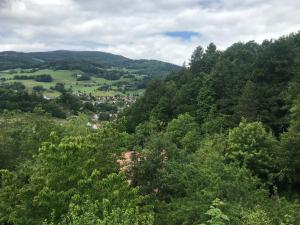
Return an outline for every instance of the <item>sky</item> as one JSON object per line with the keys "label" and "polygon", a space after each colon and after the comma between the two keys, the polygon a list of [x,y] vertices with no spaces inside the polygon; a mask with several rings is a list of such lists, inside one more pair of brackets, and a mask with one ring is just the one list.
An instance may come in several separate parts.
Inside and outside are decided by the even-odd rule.
{"label": "sky", "polygon": [[206,47],[210,42],[214,42],[219,49],[225,49],[235,42],[241,41],[246,42],[252,40],[260,42],[266,39],[276,38],[300,30],[300,0],[295,0],[0,0],[0,52],[9,50],[29,52],[33,51],[68,50],[81,50],[104,51],[135,59],[156,59],[182,65],[184,61],[188,61],[194,49],[199,45]]}

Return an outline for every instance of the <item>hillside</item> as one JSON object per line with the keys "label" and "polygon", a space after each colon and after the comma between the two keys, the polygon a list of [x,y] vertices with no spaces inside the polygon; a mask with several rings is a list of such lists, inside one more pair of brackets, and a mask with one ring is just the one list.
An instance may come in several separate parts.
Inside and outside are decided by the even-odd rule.
{"label": "hillside", "polygon": [[152,118],[156,118],[161,121],[168,122],[184,113],[190,113],[200,123],[211,128],[213,121],[207,121],[210,119],[219,118],[219,126],[225,129],[233,127],[239,123],[242,117],[250,121],[261,121],[277,135],[287,130],[289,124],[290,110],[295,99],[299,95],[300,47],[300,32],[275,40],[265,41],[261,44],[251,41],[244,43],[235,43],[224,51],[217,50],[215,44],[210,44],[205,50],[201,46],[196,49],[191,58],[190,68],[168,75],[165,80],[152,82],[147,89],[144,96],[128,111],[128,127],[130,131],[134,130],[138,124],[142,123]]}
{"label": "hillside", "polygon": [[289,223],[299,225],[300,165],[300,31],[274,40],[265,40],[260,44],[253,41],[235,43],[222,52],[212,42],[205,50],[202,46],[197,47],[191,57],[190,66],[161,80],[151,82],[142,97],[124,113],[127,130],[135,136],[137,155],[130,175],[132,184],[140,188],[145,195],[153,195],[155,200],[155,224],[222,224],[239,225],[243,224],[256,225],[261,224],[276,225]]}
{"label": "hillside", "polygon": [[[59,97],[47,100],[39,92],[28,93],[23,84],[5,81],[0,88],[0,224],[24,225],[85,224],[118,225],[262,225],[299,225],[300,217],[300,32],[274,40],[267,40],[260,44],[254,42],[236,43],[221,52],[212,42],[205,50],[199,45],[192,55],[190,66],[168,75],[165,79],[151,81],[142,97],[131,99],[129,95],[118,98],[111,96],[111,105],[89,94],[79,97],[64,89],[62,85],[55,85],[60,91]],[[26,82],[50,83],[64,76],[65,84],[75,71],[46,69],[19,69],[11,73]],[[123,108],[123,115],[110,118]],[[102,121],[105,112],[109,122]],[[92,76],[90,82],[95,81],[100,78]],[[105,71],[118,72],[106,67]],[[10,74],[6,71],[3,75],[9,78]],[[130,69],[118,70],[128,73]]]}
{"label": "hillside", "polygon": [[[126,58],[122,56],[102,52],[84,51],[54,51],[50,52],[32,52],[28,53],[16,52],[0,52],[0,78],[4,83],[20,82],[24,84],[28,91],[38,90],[48,97],[55,97],[60,94],[55,89],[55,84],[62,84],[68,89],[72,89],[72,93],[90,93],[95,96],[135,95],[142,93],[149,81],[155,77],[163,78],[172,71],[178,71],[180,67],[172,64],[154,60],[134,60]],[[36,76],[45,76],[46,74],[50,80],[36,80]]]}
{"label": "hillside", "polygon": [[180,67],[176,65],[155,60],[133,60],[122,56],[109,53],[93,51],[72,51],[58,50],[60,51],[42,52],[31,52],[27,53],[10,51],[0,52],[0,71],[19,68],[25,69],[32,68],[36,68],[73,69],[78,69],[84,72],[96,72],[100,68],[109,68],[114,67],[134,70],[138,73],[153,76],[162,76],[166,75],[172,71],[177,71]]}

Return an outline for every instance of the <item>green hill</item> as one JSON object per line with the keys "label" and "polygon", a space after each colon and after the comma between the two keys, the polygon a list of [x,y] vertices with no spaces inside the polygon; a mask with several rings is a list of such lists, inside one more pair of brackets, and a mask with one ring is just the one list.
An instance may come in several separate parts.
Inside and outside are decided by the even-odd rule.
{"label": "green hill", "polygon": [[109,53],[94,51],[74,51],[58,50],[60,51],[42,52],[31,52],[27,53],[10,51],[0,52],[0,70],[6,70],[18,68],[28,69],[29,68],[42,68],[65,69],[79,69],[85,72],[97,72],[100,68],[105,69],[114,67],[134,70],[138,73],[153,76],[162,76],[166,75],[172,71],[177,71],[180,67],[176,65],[156,60],[133,60],[122,56]]}
{"label": "green hill", "polygon": [[[155,60],[134,60],[121,56],[103,52],[83,51],[61,51],[43,52],[32,52],[28,53],[16,52],[0,52],[0,79],[5,83],[19,82],[23,83],[29,91],[37,89],[42,91],[46,96],[56,96],[59,94],[54,88],[57,83],[63,83],[66,88],[70,88],[75,92],[91,93],[97,96],[102,95],[133,94],[139,94],[144,90],[149,80],[155,77],[164,77],[172,71],[177,71],[181,68],[176,65]],[[49,79],[47,81],[43,80],[37,80],[37,76],[41,77],[47,75]]]}

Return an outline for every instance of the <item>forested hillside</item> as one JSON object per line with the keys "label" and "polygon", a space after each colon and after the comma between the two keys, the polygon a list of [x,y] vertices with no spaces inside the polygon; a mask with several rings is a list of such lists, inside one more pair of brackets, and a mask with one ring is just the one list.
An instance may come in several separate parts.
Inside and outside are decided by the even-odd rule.
{"label": "forested hillside", "polygon": [[174,73],[168,76],[165,81],[158,80],[151,83],[143,98],[128,111],[128,130],[133,131],[138,124],[154,118],[164,122],[168,122],[182,113],[188,113],[194,117],[199,124],[215,123],[217,117],[219,122],[218,127],[227,129],[236,126],[243,117],[249,121],[261,121],[277,135],[287,130],[289,124],[291,107],[299,95],[300,45],[300,35],[298,34],[270,41],[265,41],[260,45],[254,42],[242,43],[236,43],[223,52],[217,50],[215,44],[210,44],[205,51],[201,46],[197,48],[191,58],[190,68],[182,70],[178,73]]}
{"label": "forested hillside", "polygon": [[[127,109],[115,120],[94,129],[90,126],[91,121],[84,110],[78,110],[76,117],[70,117],[63,121],[56,121],[42,105],[33,105],[31,110],[21,109],[38,97],[28,98],[28,104],[15,105],[0,112],[0,224],[11,225],[57,225],[78,225],[87,224],[110,225],[286,225],[300,225],[300,49],[300,32],[275,40],[267,40],[260,44],[254,42],[236,43],[222,52],[212,43],[204,50],[200,45],[193,53],[189,66],[160,79],[150,82],[143,96]],[[20,92],[12,90],[17,99]]]}
{"label": "forested hillside", "polygon": [[19,68],[27,69],[34,68],[49,68],[65,70],[80,70],[87,73],[96,73],[101,72],[101,69],[114,67],[132,69],[139,73],[153,76],[164,75],[168,74],[171,70],[177,70],[181,67],[168,63],[155,60],[133,60],[122,56],[109,53],[93,51],[74,51],[58,50],[60,51],[44,52],[31,52],[27,53],[10,51],[0,52],[0,71],[5,70]]}

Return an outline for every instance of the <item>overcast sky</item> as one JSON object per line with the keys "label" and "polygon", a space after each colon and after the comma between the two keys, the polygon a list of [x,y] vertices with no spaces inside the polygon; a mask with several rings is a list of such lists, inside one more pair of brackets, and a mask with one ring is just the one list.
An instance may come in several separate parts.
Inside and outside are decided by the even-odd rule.
{"label": "overcast sky", "polygon": [[123,55],[127,57],[137,59],[141,58],[156,59],[180,64],[189,59],[192,52],[198,45],[206,46],[210,42],[214,42],[218,48],[223,49],[235,42],[254,40],[260,42],[265,39],[275,38],[300,30],[300,0],[0,0],[0,51],[12,50],[19,51],[42,51],[62,49],[75,50],[91,50],[104,51]]}

